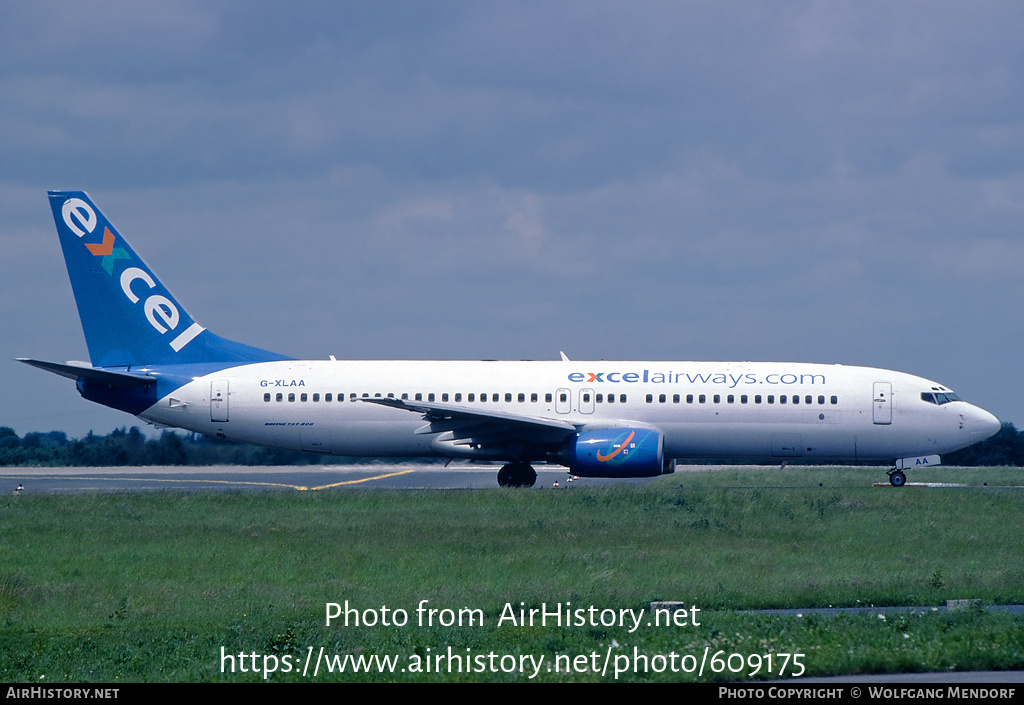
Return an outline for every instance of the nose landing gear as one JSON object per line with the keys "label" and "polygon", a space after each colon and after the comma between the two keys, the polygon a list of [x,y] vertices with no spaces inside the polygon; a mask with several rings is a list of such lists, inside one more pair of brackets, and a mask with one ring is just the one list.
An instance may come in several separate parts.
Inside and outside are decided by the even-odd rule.
{"label": "nose landing gear", "polygon": [[906,482],[906,478],[905,474],[902,470],[896,469],[888,473],[890,484],[894,487],[902,487]]}

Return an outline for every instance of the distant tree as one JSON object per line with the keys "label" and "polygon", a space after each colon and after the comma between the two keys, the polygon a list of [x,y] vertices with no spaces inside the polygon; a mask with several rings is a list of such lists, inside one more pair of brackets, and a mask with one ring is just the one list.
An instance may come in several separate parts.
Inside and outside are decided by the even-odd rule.
{"label": "distant tree", "polygon": [[146,464],[163,465],[187,465],[187,457],[182,437],[172,431],[164,430],[159,440],[151,440],[146,443],[147,459]]}
{"label": "distant tree", "polygon": [[0,449],[9,449],[21,447],[21,441],[16,432],[11,427],[0,427]]}
{"label": "distant tree", "polygon": [[27,450],[33,450],[41,448],[43,445],[43,434],[35,432],[30,432],[22,439],[21,446]]}

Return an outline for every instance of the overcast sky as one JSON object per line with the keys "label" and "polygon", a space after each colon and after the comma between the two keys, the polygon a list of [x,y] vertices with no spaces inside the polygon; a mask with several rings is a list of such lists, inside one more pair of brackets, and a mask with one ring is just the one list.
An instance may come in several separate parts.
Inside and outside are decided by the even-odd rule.
{"label": "overcast sky", "polygon": [[70,381],[15,363],[12,358],[88,359],[45,191],[53,188],[85,189],[199,322],[221,335],[300,358],[557,359],[559,349],[576,359],[815,361],[893,368],[939,381],[1005,420],[1024,426],[1021,374],[1024,243],[1024,2],[890,2],[303,2],[65,2],[0,0],[0,422],[19,432],[60,429],[75,437],[142,422],[81,400]]}

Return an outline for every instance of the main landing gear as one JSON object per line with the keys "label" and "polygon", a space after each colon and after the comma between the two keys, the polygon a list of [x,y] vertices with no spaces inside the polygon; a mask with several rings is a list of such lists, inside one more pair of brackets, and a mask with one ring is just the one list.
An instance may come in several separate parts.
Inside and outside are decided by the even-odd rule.
{"label": "main landing gear", "polygon": [[888,472],[890,484],[894,487],[903,487],[906,481],[906,477],[903,471],[898,469]]}
{"label": "main landing gear", "polygon": [[498,484],[503,487],[531,487],[535,484],[537,477],[536,473],[530,464],[525,462],[505,464],[498,473],[497,478]]}

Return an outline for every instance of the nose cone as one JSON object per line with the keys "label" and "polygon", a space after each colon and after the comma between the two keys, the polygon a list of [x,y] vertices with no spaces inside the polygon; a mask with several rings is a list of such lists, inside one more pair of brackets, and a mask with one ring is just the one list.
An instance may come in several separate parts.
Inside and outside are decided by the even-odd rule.
{"label": "nose cone", "polygon": [[997,433],[1001,427],[999,420],[992,414],[978,407],[972,406],[968,418],[971,443],[976,443],[986,439]]}

